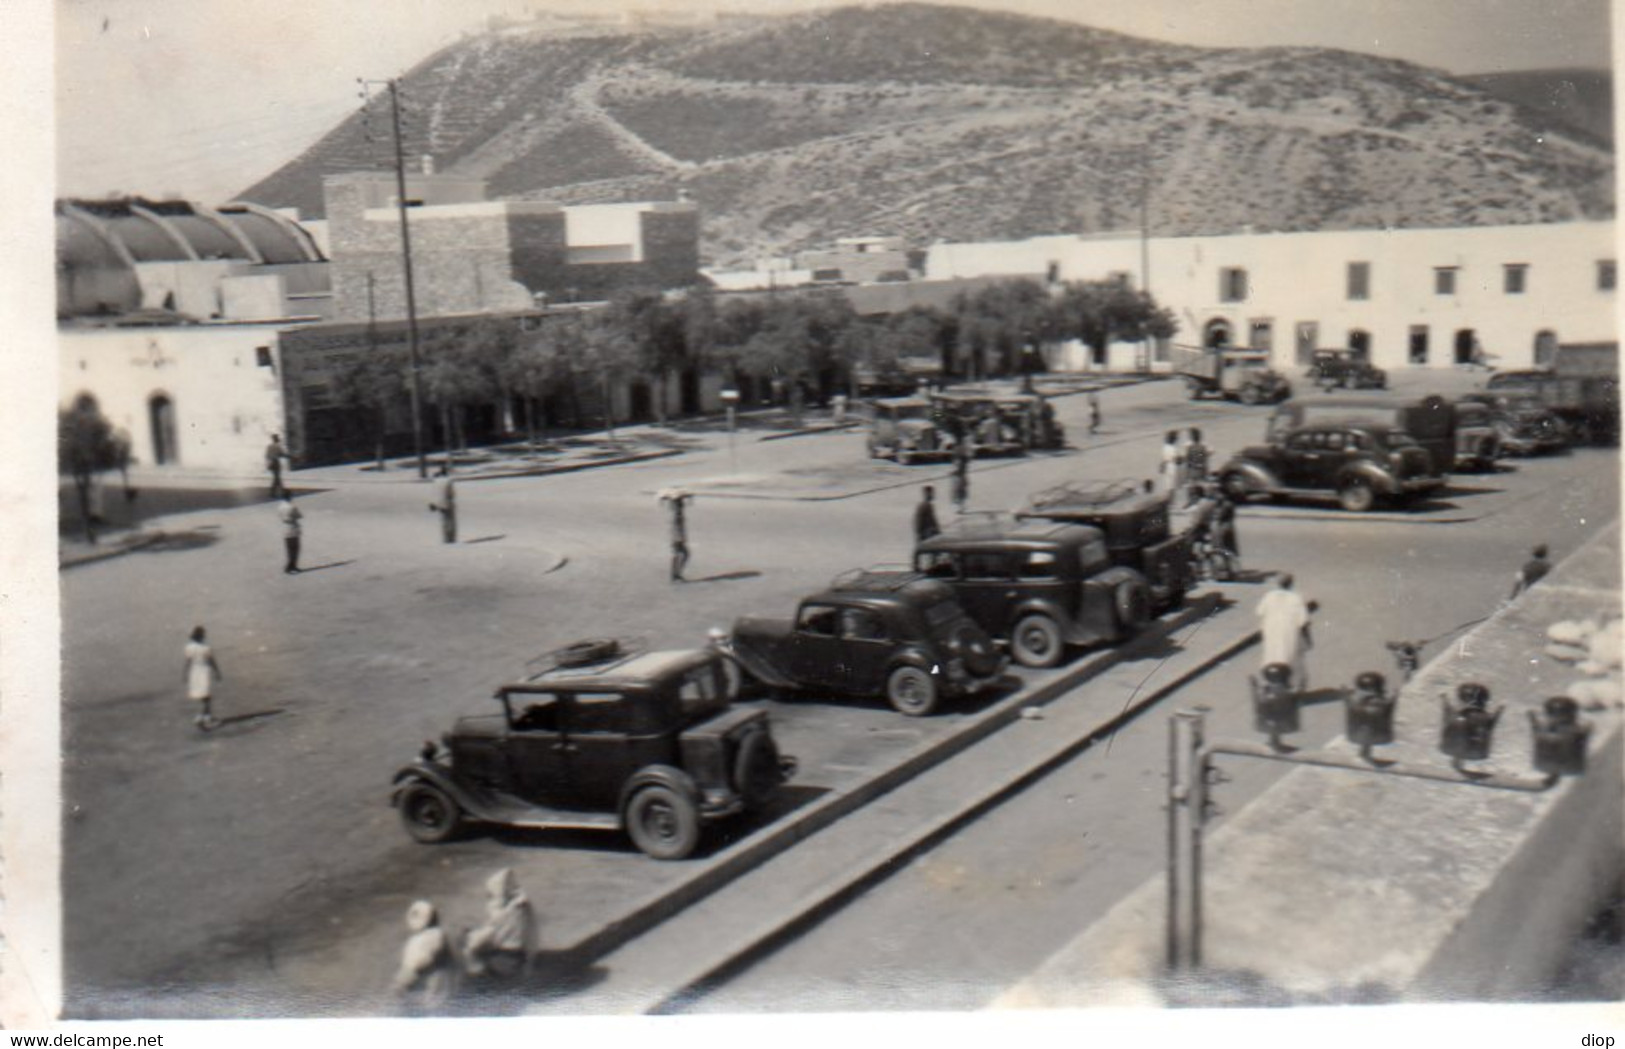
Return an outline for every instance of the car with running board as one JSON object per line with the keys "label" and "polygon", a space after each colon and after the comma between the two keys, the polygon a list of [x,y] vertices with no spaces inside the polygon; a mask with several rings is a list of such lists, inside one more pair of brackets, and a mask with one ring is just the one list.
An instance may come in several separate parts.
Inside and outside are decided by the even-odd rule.
{"label": "car with running board", "polygon": [[1383,500],[1399,503],[1444,486],[1445,476],[1437,471],[1428,452],[1406,432],[1386,425],[1328,424],[1304,427],[1278,434],[1270,444],[1245,448],[1219,470],[1220,483],[1227,495],[1238,504],[1254,497],[1312,500],[1336,499],[1344,509],[1355,512],[1371,511]]}

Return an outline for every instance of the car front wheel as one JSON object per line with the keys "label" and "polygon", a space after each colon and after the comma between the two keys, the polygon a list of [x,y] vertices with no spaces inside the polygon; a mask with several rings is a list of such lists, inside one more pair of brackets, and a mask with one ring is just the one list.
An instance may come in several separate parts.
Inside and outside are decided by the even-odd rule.
{"label": "car front wheel", "polygon": [[1145,583],[1139,579],[1127,579],[1117,585],[1113,592],[1114,607],[1122,637],[1127,637],[1138,633],[1149,625],[1151,617],[1150,596]]}
{"label": "car front wheel", "polygon": [[1339,500],[1343,509],[1352,512],[1365,512],[1372,509],[1376,502],[1376,493],[1370,484],[1359,480],[1353,480],[1345,483],[1339,490]]}
{"label": "car front wheel", "polygon": [[1253,493],[1253,488],[1244,475],[1238,472],[1228,472],[1223,475],[1220,483],[1227,497],[1237,504],[1246,502]]}
{"label": "car front wheel", "polygon": [[630,838],[641,851],[653,858],[665,860],[685,859],[692,854],[698,844],[700,824],[699,815],[692,801],[674,789],[659,784],[639,788],[628,803],[624,818]]}
{"label": "car front wheel", "polygon": [[895,668],[887,679],[887,699],[895,709],[908,716],[922,716],[928,714],[935,708],[937,701],[937,691],[936,682],[928,672],[916,666],[906,665]]}
{"label": "car front wheel", "polygon": [[400,799],[399,807],[405,830],[417,841],[430,844],[442,843],[454,837],[461,826],[461,809],[444,791],[428,783],[416,782],[406,788]]}
{"label": "car front wheel", "polygon": [[1050,616],[1039,614],[1032,614],[1024,617],[1016,623],[1011,635],[1011,651],[1016,661],[1027,667],[1038,668],[1052,667],[1061,659],[1064,649],[1064,640],[1059,626]]}

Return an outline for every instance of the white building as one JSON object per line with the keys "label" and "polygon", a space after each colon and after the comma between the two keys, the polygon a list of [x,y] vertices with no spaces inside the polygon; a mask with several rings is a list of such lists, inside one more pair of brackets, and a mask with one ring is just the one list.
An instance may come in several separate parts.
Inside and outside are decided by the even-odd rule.
{"label": "white building", "polygon": [[[1043,273],[1052,281],[1120,279],[1149,289],[1159,303],[1174,310],[1181,328],[1176,343],[1243,345],[1271,350],[1277,366],[1288,370],[1306,365],[1314,348],[1362,347],[1378,367],[1445,367],[1470,361],[1477,346],[1497,368],[1519,368],[1544,363],[1558,344],[1616,341],[1614,222],[1597,221],[1535,225],[1140,238],[1136,233],[1041,237],[1023,241],[935,245],[926,254],[928,279]],[[1142,347],[1120,343],[1101,361],[1077,346],[1062,348],[1057,368],[1131,369]]]}

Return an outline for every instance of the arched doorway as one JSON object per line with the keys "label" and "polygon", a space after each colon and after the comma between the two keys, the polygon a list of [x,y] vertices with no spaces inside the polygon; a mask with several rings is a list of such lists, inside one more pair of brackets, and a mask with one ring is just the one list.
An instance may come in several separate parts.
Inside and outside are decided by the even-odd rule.
{"label": "arched doorway", "polygon": [[1370,358],[1371,338],[1368,332],[1360,329],[1354,329],[1348,333],[1348,347],[1354,357],[1359,360],[1369,362]]}
{"label": "arched doorway", "polygon": [[1204,328],[1204,346],[1210,349],[1217,349],[1226,348],[1232,345],[1233,335],[1233,330],[1229,322],[1221,318],[1210,321]]}
{"label": "arched doorway", "polygon": [[154,465],[163,465],[178,462],[178,452],[173,402],[166,393],[152,395],[148,403]]}
{"label": "arched doorway", "polygon": [[1456,332],[1454,342],[1454,363],[1458,365],[1469,365],[1473,363],[1475,358],[1476,335],[1473,329],[1461,329]]}
{"label": "arched doorway", "polygon": [[1533,350],[1533,362],[1536,367],[1550,367],[1553,363],[1558,345],[1557,335],[1554,331],[1547,329],[1538,332],[1535,336]]}

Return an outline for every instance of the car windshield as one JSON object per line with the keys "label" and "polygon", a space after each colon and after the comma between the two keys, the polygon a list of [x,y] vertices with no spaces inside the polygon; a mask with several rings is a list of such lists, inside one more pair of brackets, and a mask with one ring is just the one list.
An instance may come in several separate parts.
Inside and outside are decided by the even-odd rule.
{"label": "car windshield", "polygon": [[926,406],[922,405],[897,406],[891,410],[894,418],[898,420],[921,419],[927,418],[928,414]]}
{"label": "car windshield", "polygon": [[703,717],[724,709],[730,701],[729,679],[717,662],[713,660],[686,671],[678,682],[678,695],[685,721]]}
{"label": "car windshield", "polygon": [[1401,431],[1389,431],[1386,436],[1386,443],[1391,448],[1417,447],[1417,443],[1411,436]]}

